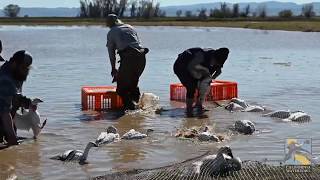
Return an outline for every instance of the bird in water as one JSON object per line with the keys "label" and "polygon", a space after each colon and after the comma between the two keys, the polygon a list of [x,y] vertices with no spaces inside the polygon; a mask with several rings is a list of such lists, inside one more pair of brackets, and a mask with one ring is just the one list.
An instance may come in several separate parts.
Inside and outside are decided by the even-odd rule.
{"label": "bird in water", "polygon": [[194,164],[196,173],[198,173],[204,175],[210,175],[211,177],[224,176],[233,171],[237,171],[241,170],[242,163],[240,159],[241,158],[235,157],[233,155],[230,147],[226,146],[223,146],[225,147],[221,147],[218,151],[217,154],[209,155],[205,157],[204,157],[202,161],[196,162]]}
{"label": "bird in water", "polygon": [[122,136],[122,139],[130,140],[135,139],[142,139],[148,136],[150,132],[154,132],[153,131],[152,129],[148,129],[146,133],[145,134],[134,130],[135,129],[132,129],[126,133]]}
{"label": "bird in water", "polygon": [[93,147],[98,147],[98,145],[94,142],[89,142],[86,147],[84,151],[80,150],[68,150],[61,154],[53,157],[49,159],[64,161],[66,162],[73,161],[78,161],[81,165],[85,164],[90,150]]}
{"label": "bird in water", "polygon": [[248,134],[253,134],[255,131],[255,126],[251,121],[247,120],[238,120],[240,121],[236,121],[234,126],[235,130],[239,132],[239,133]]}
{"label": "bird in water", "polygon": [[98,137],[95,142],[97,145],[98,146],[103,145],[101,144],[106,144],[111,143],[117,141],[121,140],[120,139],[120,135],[116,132],[118,132],[116,128],[113,126],[109,126],[106,130],[106,132],[101,132],[99,136]]}

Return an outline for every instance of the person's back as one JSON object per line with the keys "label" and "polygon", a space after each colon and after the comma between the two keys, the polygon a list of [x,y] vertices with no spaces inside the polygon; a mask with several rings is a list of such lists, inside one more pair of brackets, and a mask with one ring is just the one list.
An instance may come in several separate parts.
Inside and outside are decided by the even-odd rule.
{"label": "person's back", "polygon": [[123,50],[128,47],[136,48],[141,49],[142,47],[140,40],[138,37],[137,33],[131,25],[126,24],[122,24],[120,25],[116,25],[112,27],[108,33],[108,42],[107,47],[111,46],[118,50],[118,52]]}

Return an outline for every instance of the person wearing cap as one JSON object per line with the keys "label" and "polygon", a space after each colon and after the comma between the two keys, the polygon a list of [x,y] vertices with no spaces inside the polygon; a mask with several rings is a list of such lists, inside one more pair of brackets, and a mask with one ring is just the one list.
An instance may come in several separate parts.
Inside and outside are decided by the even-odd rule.
{"label": "person wearing cap", "polygon": [[229,48],[221,48],[216,50],[209,48],[190,48],[179,54],[177,59],[174,64],[174,72],[177,76],[181,82],[187,89],[186,100],[186,110],[187,116],[193,117],[193,106],[194,96],[197,89],[198,91],[198,95],[196,101],[195,106],[198,110],[199,114],[202,114],[205,110],[203,103],[205,99],[207,91],[208,90],[213,79],[217,78],[221,74],[221,70],[228,56],[229,52]]}
{"label": "person wearing cap", "polygon": [[31,100],[22,95],[22,86],[24,81],[26,81],[32,62],[32,57],[29,53],[24,50],[15,52],[12,57],[1,66],[0,71],[0,143],[3,143],[5,139],[8,145],[16,145],[18,144],[15,125],[13,119],[19,107],[25,107],[27,110],[31,102]]}
{"label": "person wearing cap", "polygon": [[[110,30],[107,35],[107,46],[112,70],[111,75],[113,78],[113,82],[117,82],[117,94],[122,98],[124,105],[124,110],[133,110],[137,108],[136,104],[140,98],[140,91],[138,85],[139,79],[143,72],[145,67],[146,61],[145,54],[148,53],[148,49],[143,47],[136,31],[131,25],[125,24],[114,14],[109,14],[106,19],[106,23]],[[118,70],[116,67],[116,53],[118,53],[120,57],[120,64]]]}
{"label": "person wearing cap", "polygon": [[0,39],[0,62],[6,61],[2,58],[1,54],[2,52],[2,41]]}

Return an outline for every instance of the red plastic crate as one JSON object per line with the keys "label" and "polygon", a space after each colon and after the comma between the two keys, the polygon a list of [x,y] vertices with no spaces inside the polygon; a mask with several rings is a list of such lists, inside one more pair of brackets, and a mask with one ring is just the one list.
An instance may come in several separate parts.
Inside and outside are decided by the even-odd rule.
{"label": "red plastic crate", "polygon": [[[215,80],[211,83],[210,87],[211,86],[210,90],[207,95],[206,100],[209,101],[227,100],[233,98],[238,97],[238,91],[237,84],[236,82],[220,80]],[[170,99],[176,101],[185,101],[186,99],[186,88],[180,83],[170,84]]]}
{"label": "red plastic crate", "polygon": [[112,109],[113,110],[121,108],[123,105],[121,97],[117,95],[115,86],[85,86],[81,88],[82,105],[82,109],[85,110],[94,110],[99,111],[104,110],[108,110]]}

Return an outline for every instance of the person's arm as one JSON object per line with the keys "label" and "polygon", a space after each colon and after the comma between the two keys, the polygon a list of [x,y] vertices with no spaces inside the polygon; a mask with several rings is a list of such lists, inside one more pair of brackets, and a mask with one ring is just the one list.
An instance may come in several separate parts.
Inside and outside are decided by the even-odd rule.
{"label": "person's arm", "polygon": [[8,141],[8,145],[16,145],[18,144],[18,140],[16,136],[15,130],[14,129],[13,120],[11,116],[10,112],[2,112],[4,113],[0,113],[1,115],[1,119],[4,131],[5,133],[6,131],[7,138],[6,140]]}
{"label": "person's arm", "polygon": [[117,72],[116,65],[116,49],[115,44],[112,38],[112,36],[109,31],[107,38],[107,45],[108,51],[111,67],[112,69],[111,74],[113,77],[116,76]]}
{"label": "person's arm", "polygon": [[202,65],[201,64],[204,60],[204,56],[203,52],[199,52],[195,54],[195,55],[188,65],[188,70],[195,79],[200,79],[204,77],[210,76],[210,74],[209,69]]}

